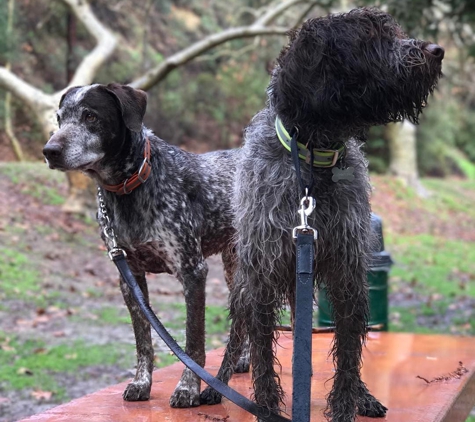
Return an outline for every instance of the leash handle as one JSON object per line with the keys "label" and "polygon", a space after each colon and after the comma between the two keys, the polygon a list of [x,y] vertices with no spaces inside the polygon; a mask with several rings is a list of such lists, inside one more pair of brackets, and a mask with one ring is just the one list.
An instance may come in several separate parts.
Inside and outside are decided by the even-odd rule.
{"label": "leash handle", "polygon": [[295,323],[293,357],[292,370],[293,385],[292,402],[292,418],[293,422],[310,422],[311,387],[312,367],[312,337],[314,262],[314,234],[310,231],[307,233],[299,232],[297,235],[296,246],[296,278]]}

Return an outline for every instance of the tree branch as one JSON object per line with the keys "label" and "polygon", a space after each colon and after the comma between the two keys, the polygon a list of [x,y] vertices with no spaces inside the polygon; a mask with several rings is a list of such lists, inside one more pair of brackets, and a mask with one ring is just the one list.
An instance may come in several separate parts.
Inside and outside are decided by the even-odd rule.
{"label": "tree branch", "polygon": [[91,84],[98,71],[113,53],[117,45],[117,38],[115,34],[97,19],[88,2],[83,0],[61,0],[69,6],[74,14],[83,24],[88,32],[96,39],[97,45],[82,61],[76,70],[69,86],[86,85]]}
{"label": "tree branch", "polygon": [[[276,7],[270,8],[259,18],[250,26],[255,27],[263,26],[267,25],[284,12],[291,7],[300,3],[309,3],[309,0],[287,0],[287,1],[279,3]],[[311,4],[316,5],[320,3],[319,1],[312,1]]]}
{"label": "tree branch", "polygon": [[329,10],[324,8],[318,3],[320,2],[312,2],[306,7],[295,21],[295,23],[293,27],[294,29],[298,27],[299,26],[301,22],[303,22],[305,18],[316,6],[321,6],[327,13],[328,11]]}
{"label": "tree branch", "polygon": [[0,66],[0,86],[10,92],[30,107],[35,108],[41,108],[49,106],[52,102],[51,96],[34,87],[17,76],[5,67]]}
{"label": "tree branch", "polygon": [[278,27],[271,27],[265,26],[292,6],[302,3],[309,3],[313,6],[319,4],[319,1],[299,0],[288,0],[282,3],[278,3],[277,6],[270,8],[260,17],[250,25],[245,27],[238,27],[230,28],[216,34],[212,34],[201,40],[167,58],[161,63],[130,83],[129,85],[137,89],[147,90],[164,79],[166,76],[176,68],[185,64],[212,48],[231,40],[240,38],[253,37],[261,35],[284,35],[288,32],[288,28]]}
{"label": "tree branch", "polygon": [[240,27],[227,29],[216,34],[212,34],[182,50],[174,54],[166,59],[156,67],[148,71],[142,76],[129,84],[132,88],[147,90],[162,80],[174,69],[187,63],[203,53],[227,41],[233,40],[237,38],[245,38],[254,37],[258,35],[285,35],[289,29],[278,27],[264,27],[244,26]]}

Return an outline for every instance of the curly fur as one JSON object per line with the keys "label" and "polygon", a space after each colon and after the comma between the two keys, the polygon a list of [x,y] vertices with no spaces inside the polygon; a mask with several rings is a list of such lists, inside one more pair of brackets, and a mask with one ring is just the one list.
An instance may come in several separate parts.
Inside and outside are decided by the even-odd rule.
{"label": "curly fur", "polygon": [[[370,246],[370,188],[366,161],[361,147],[365,131],[371,126],[408,118],[415,122],[440,75],[443,50],[437,45],[417,40],[407,40],[401,29],[388,14],[374,8],[362,8],[347,13],[309,20],[298,30],[291,33],[289,45],[282,51],[270,82],[266,107],[255,116],[245,132],[245,143],[237,165],[233,197],[237,243],[238,266],[230,299],[231,335],[218,377],[227,383],[241,350],[241,340],[249,334],[254,393],[256,402],[278,412],[283,404],[284,395],[275,366],[277,362],[273,345],[277,339],[274,329],[286,300],[294,304],[295,255],[291,234],[291,229],[299,224],[297,210],[301,194],[291,158],[276,136],[274,122],[278,114],[288,130],[296,126],[299,131],[299,141],[315,148],[328,149],[344,143],[346,149],[344,159],[337,165],[354,168],[354,180],[332,181],[331,170],[324,168],[310,168],[302,162],[303,177],[307,181],[312,170],[316,185],[312,193],[317,202],[315,211],[309,218],[309,224],[319,231],[315,255],[316,286],[325,283],[333,308],[336,329],[332,352],[336,368],[332,389],[328,396],[327,419],[336,422],[354,421],[356,414],[378,417],[384,416],[387,409],[370,394],[360,376],[362,344],[365,340],[368,305],[366,276]],[[201,395],[202,402],[213,404],[220,401],[220,395],[208,388]]]}

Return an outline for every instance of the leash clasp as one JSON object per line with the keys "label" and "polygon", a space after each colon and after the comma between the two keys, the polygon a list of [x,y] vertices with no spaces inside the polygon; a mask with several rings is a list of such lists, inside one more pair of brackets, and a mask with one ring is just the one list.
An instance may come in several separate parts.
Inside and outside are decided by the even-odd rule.
{"label": "leash clasp", "polygon": [[118,248],[117,238],[114,231],[111,220],[110,220],[104,200],[101,188],[98,185],[98,194],[99,206],[97,215],[97,219],[101,228],[105,239],[104,240],[108,251],[108,255],[111,261],[113,261],[117,258],[121,256],[125,258],[127,257],[126,251],[119,247]]}
{"label": "leash clasp", "polygon": [[108,251],[108,255],[111,261],[114,261],[116,257],[117,258],[121,256],[124,258],[128,257],[127,256],[126,252],[123,249],[116,247]]}
{"label": "leash clasp", "polygon": [[298,232],[303,232],[310,235],[310,232],[313,232],[314,240],[318,240],[318,234],[317,230],[313,228],[308,225],[308,218],[314,210],[316,205],[316,201],[313,197],[306,195],[300,200],[300,207],[298,211],[300,218],[300,225],[295,227],[292,232],[292,236],[294,240],[297,239]]}

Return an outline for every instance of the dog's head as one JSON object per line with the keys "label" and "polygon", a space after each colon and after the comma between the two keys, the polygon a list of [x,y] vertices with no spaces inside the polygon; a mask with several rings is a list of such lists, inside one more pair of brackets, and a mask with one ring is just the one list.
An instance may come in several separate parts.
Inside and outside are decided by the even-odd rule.
{"label": "dog's head", "polygon": [[142,128],[142,120],[145,113],[147,101],[146,93],[125,85],[113,84],[105,85],[96,84],[88,86],[70,88],[61,98],[57,115],[59,128],[52,136],[43,149],[43,153],[50,168],[66,171],[71,170],[94,171],[105,157],[113,157],[118,155],[122,148],[129,132],[140,132]]}
{"label": "dog's head", "polygon": [[441,74],[441,67],[444,51],[440,46],[419,40],[408,39],[400,27],[391,16],[375,8],[362,8],[343,14],[308,20],[300,28],[290,34],[290,43],[281,53],[269,89],[270,100],[287,127],[297,126],[302,134],[308,126],[310,136],[342,134],[380,124],[407,119],[416,122],[429,94],[433,91]]}

